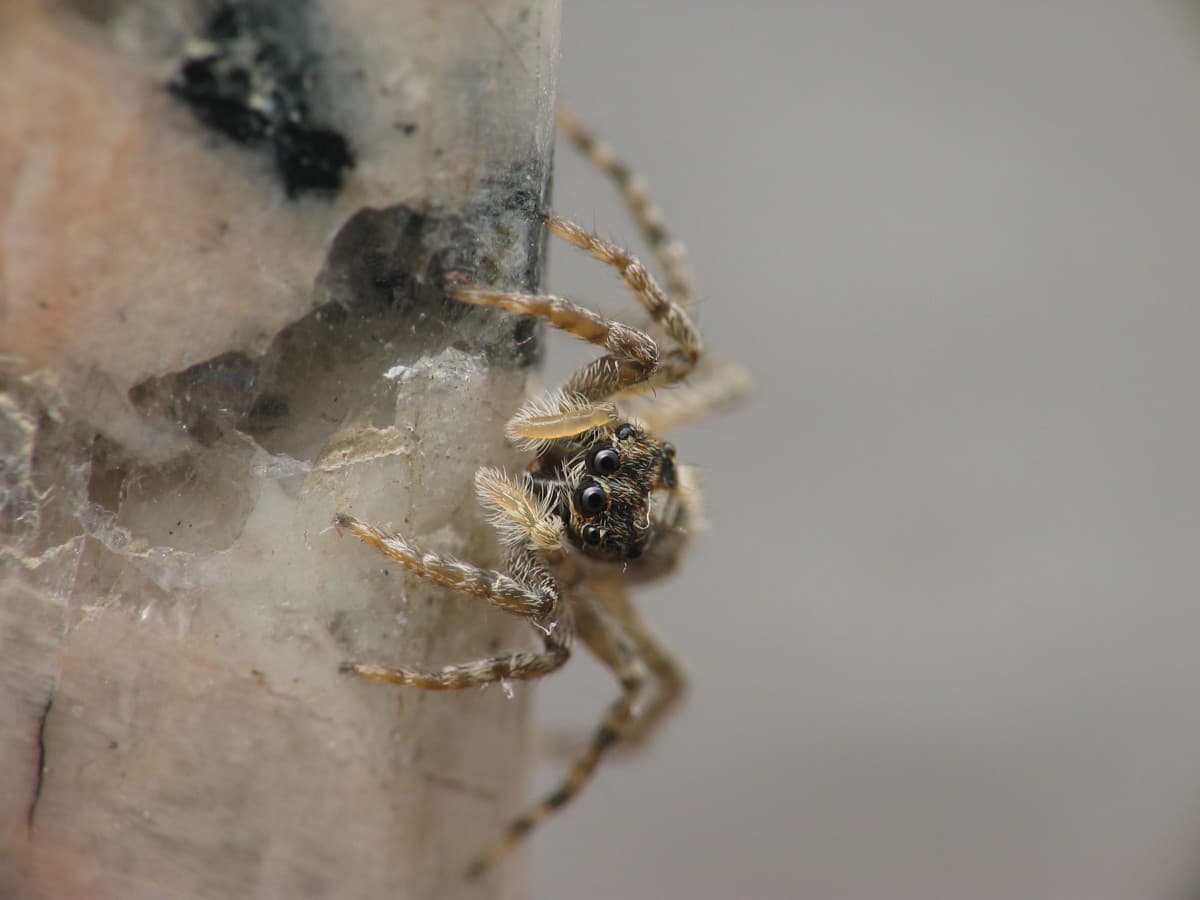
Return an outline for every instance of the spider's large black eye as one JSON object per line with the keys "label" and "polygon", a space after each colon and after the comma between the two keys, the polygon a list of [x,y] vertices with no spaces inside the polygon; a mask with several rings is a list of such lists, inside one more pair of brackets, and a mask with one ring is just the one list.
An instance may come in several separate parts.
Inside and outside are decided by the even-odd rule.
{"label": "spider's large black eye", "polygon": [[615,448],[607,447],[599,450],[590,457],[589,464],[590,470],[595,474],[603,476],[610,476],[616,472],[620,464],[620,454]]}
{"label": "spider's large black eye", "polygon": [[607,496],[602,486],[590,481],[581,487],[575,497],[575,506],[583,515],[594,516],[604,510],[607,502]]}
{"label": "spider's large black eye", "polygon": [[599,544],[602,538],[602,531],[598,526],[590,524],[583,528],[581,535],[585,543],[592,544]]}

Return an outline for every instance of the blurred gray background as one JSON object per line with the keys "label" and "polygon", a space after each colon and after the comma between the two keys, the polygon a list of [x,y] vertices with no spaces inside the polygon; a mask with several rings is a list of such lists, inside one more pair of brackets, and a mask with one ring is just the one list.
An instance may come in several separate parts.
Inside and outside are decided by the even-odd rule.
{"label": "blurred gray background", "polygon": [[[746,410],[678,434],[680,456],[703,467],[711,521],[680,577],[643,595],[643,608],[688,665],[694,684],[689,703],[646,756],[605,767],[588,793],[532,842],[533,893],[542,898],[1186,898],[1200,895],[1200,432],[1195,396],[1200,370],[1200,13],[1185,3],[1052,0],[741,4],[566,2],[561,95],[643,173],[695,259],[702,325],[713,350],[747,363],[757,386]],[[636,248],[635,233],[606,184],[569,152],[558,155],[556,209]],[[538,688],[542,728],[591,727],[616,686],[584,658]],[[612,311],[633,309],[610,274],[556,245],[550,287]],[[546,788],[561,771],[549,760],[538,767],[534,787]],[[551,347],[559,373],[576,357],[560,342]]]}

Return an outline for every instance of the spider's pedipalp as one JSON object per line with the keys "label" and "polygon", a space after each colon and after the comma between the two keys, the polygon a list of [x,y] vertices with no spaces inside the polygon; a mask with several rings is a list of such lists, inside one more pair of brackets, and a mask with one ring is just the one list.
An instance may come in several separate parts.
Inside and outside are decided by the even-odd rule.
{"label": "spider's pedipalp", "polygon": [[598,427],[615,425],[619,419],[615,404],[590,401],[582,394],[558,390],[549,392],[526,402],[506,425],[506,436],[518,446],[540,454],[551,442],[572,438]]}
{"label": "spider's pedipalp", "polygon": [[475,477],[476,490],[481,504],[489,512],[488,521],[497,529],[504,544],[517,545],[527,542],[537,549],[551,551],[562,549],[563,543],[563,523],[553,512],[553,496],[547,496],[539,500],[530,495],[531,480],[526,476],[521,485],[516,484],[500,470],[492,467],[483,467],[478,470]]}

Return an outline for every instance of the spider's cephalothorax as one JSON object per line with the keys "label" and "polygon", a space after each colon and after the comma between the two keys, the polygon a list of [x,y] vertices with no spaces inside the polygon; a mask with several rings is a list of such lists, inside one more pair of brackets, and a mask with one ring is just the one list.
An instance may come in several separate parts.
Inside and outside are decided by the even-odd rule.
{"label": "spider's cephalothorax", "polygon": [[[335,522],[416,575],[529,619],[541,635],[543,649],[516,651],[431,671],[369,663],[344,663],[341,669],[371,680],[432,690],[460,690],[502,681],[536,679],[564,665],[576,636],[617,676],[621,690],[559,788],[513,821],[506,832],[473,863],[470,872],[478,874],[586,786],[600,760],[615,746],[638,746],[681,696],[684,679],[675,661],[641,619],[627,595],[627,586],[671,572],[701,512],[694,471],[676,462],[673,446],[655,437],[739,398],[748,384],[739,367],[702,361],[702,341],[690,318],[691,284],[681,245],[670,239],[641,182],[571,116],[560,110],[559,128],[618,184],[627,205],[667,277],[665,292],[641,262],[624,250],[555,215],[545,216],[547,230],[616,269],[647,315],[643,330],[612,321],[560,297],[523,294],[453,280],[447,288],[458,301],[536,317],[603,350],[603,355],[577,371],[562,388],[525,404],[507,424],[507,437],[535,456],[519,481],[489,466],[476,472],[476,493],[508,549],[508,572],[496,572],[417,547],[403,535],[387,533],[344,514]],[[651,675],[658,689],[647,703],[639,702]],[[573,565],[571,548],[594,561],[591,565]]]}
{"label": "spider's cephalothorax", "polygon": [[656,439],[631,423],[625,423],[593,429],[557,451],[541,455],[529,469],[535,486],[556,494],[556,514],[563,520],[569,541],[587,556],[604,561],[631,561],[640,558],[656,535],[652,513],[655,494],[674,489],[678,485],[673,445]]}

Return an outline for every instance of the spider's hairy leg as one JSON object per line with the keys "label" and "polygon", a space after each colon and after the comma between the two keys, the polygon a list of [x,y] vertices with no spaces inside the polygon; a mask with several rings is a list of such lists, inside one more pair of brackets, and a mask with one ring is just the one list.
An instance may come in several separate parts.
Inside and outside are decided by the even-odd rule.
{"label": "spider's hairy leg", "polygon": [[623,752],[645,748],[649,738],[678,706],[687,688],[686,676],[680,664],[629,600],[624,585],[614,585],[614,589],[606,598],[610,612],[616,617],[625,633],[636,648],[654,678],[656,687],[654,695],[630,724],[623,736],[619,749]]}
{"label": "spider's hairy leg", "polygon": [[[548,542],[554,539],[554,525],[544,522],[530,522],[519,543],[510,547],[509,567],[514,577],[476,567],[454,559],[420,551],[400,535],[390,535],[348,516],[338,515],[337,524],[408,569],[440,585],[484,599],[506,611],[531,618],[543,631],[544,649],[540,652],[519,651],[429,671],[371,663],[345,662],[338,668],[368,680],[438,691],[460,690],[508,679],[526,680],[540,677],[561,667],[569,658],[574,628],[569,613],[558,616],[559,589],[551,574],[537,556],[531,544],[533,534],[541,534]],[[481,469],[477,481],[481,497],[500,494],[508,504],[525,504],[520,511],[529,516],[541,511],[532,500],[496,470]],[[561,523],[557,523],[558,538],[561,542]]]}
{"label": "spider's hairy leg", "polygon": [[657,367],[659,360],[658,346],[650,336],[632,327],[613,321],[563,298],[550,295],[535,295],[505,291],[474,285],[453,286],[451,292],[455,299],[476,305],[493,307],[522,315],[539,316],[553,326],[580,339],[604,348],[610,355],[636,367],[642,378]]}
{"label": "spider's hairy leg", "polygon": [[436,670],[429,671],[367,663],[341,663],[340,671],[352,673],[367,680],[435,691],[447,691],[467,689],[507,680],[528,680],[541,677],[560,668],[569,658],[573,641],[573,628],[569,614],[559,619],[554,629],[543,636],[544,648],[541,652],[517,651],[462,664],[448,665]]}
{"label": "spider's hairy leg", "polygon": [[[628,596],[628,588],[623,578],[617,576],[595,581],[588,586],[588,594],[603,604],[635,647],[653,678],[655,691],[627,727],[615,751],[622,754],[636,752],[644,749],[666,720],[679,706],[687,690],[687,678],[682,666],[632,604]],[[552,735],[546,746],[556,757],[577,752],[581,742],[580,735],[572,733]]]}
{"label": "spider's hairy leg", "polygon": [[525,564],[545,574],[535,582],[527,583],[500,572],[480,568],[452,557],[423,551],[401,535],[388,533],[348,515],[338,514],[335,518],[336,526],[345,529],[362,541],[412,572],[437,584],[459,592],[480,598],[506,612],[535,620],[552,621],[558,608],[559,589],[549,574],[535,560]]}
{"label": "spider's hairy leg", "polygon": [[749,392],[750,382],[747,371],[737,364],[726,361],[713,361],[707,356],[699,364],[686,383],[648,397],[634,397],[627,411],[643,422],[650,431],[659,434],[669,433],[715,412],[733,407],[742,401]]}
{"label": "spider's hairy leg", "polygon": [[621,685],[622,695],[612,703],[583,753],[574,762],[560,786],[520,816],[511,822],[503,836],[472,863],[467,875],[474,877],[481,874],[509,851],[534,828],[576,797],[590,781],[600,761],[612,747],[621,741],[635,716],[635,705],[643,689],[646,678],[645,668],[636,647],[622,631],[618,623],[594,605],[585,601],[575,605],[579,635],[600,660],[611,669]]}
{"label": "spider's hairy leg", "polygon": [[576,372],[562,390],[523,407],[508,424],[507,432],[510,439],[527,446],[536,446],[546,442],[583,433],[598,425],[615,421],[616,410],[603,402],[609,396],[645,383],[659,371],[659,348],[650,336],[629,326],[612,321],[560,297],[503,291],[472,285],[452,286],[452,296],[463,302],[498,308],[517,314],[538,316],[567,333],[603,348],[608,352]]}
{"label": "spider's hairy leg", "polygon": [[663,271],[668,292],[682,308],[689,310],[692,304],[693,284],[683,244],[668,232],[660,212],[651,199],[644,181],[616,157],[610,147],[601,141],[568,110],[560,105],[557,118],[559,131],[569,139],[590,161],[595,167],[613,179],[630,214]]}
{"label": "spider's hairy leg", "polygon": [[682,379],[694,366],[702,354],[702,338],[685,308],[664,292],[644,265],[634,255],[567,220],[554,215],[547,215],[546,224],[549,231],[597,259],[617,269],[628,287],[656,323],[661,327],[678,347],[663,360],[663,365],[670,378],[667,382]]}

